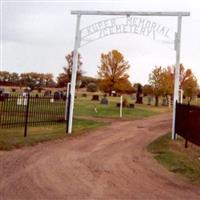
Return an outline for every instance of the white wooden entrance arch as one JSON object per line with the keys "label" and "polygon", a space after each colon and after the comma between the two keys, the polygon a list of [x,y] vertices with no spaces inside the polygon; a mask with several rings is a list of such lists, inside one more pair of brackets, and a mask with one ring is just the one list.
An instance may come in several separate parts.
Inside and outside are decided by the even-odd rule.
{"label": "white wooden entrance arch", "polygon": [[[131,12],[125,11],[127,12],[103,11],[71,11],[71,15],[72,14],[77,16],[76,29],[75,41],[74,48],[73,67],[72,71],[71,86],[71,92],[70,90],[71,96],[69,109],[69,112],[68,133],[71,134],[72,130],[73,117],[74,103],[75,89],[76,81],[78,53],[78,49],[81,45],[81,41],[80,24],[81,16],[86,15],[99,15],[120,16],[128,16],[126,17],[135,16],[165,16],[172,17],[172,16],[177,18],[177,31],[175,34],[174,45],[176,53],[175,78],[174,93],[173,108],[173,112],[172,133],[172,137],[173,141],[176,137],[175,128],[175,119],[176,105],[176,101],[179,101],[179,87],[180,81],[179,77],[180,69],[180,51],[181,39],[181,35],[182,17],[185,16],[190,16],[190,12]],[[166,31],[165,29],[165,33],[166,35]]]}

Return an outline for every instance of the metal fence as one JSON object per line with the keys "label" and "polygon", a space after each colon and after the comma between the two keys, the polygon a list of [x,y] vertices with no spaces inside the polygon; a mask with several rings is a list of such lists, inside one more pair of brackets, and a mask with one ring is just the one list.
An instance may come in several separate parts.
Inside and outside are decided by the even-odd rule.
{"label": "metal fence", "polygon": [[200,146],[200,107],[187,104],[184,104],[176,103],[176,117],[175,130],[178,135],[182,136],[186,140],[185,147],[187,147],[187,141],[189,141],[199,146]]}
{"label": "metal fence", "polygon": [[9,128],[30,126],[34,126],[48,124],[55,124],[59,122],[64,122],[65,120],[65,99],[63,99],[55,100],[53,96],[47,96],[49,97],[41,96],[34,96],[27,94],[29,95],[23,96],[10,96],[5,98],[1,98],[0,101],[0,127],[3,128]]}

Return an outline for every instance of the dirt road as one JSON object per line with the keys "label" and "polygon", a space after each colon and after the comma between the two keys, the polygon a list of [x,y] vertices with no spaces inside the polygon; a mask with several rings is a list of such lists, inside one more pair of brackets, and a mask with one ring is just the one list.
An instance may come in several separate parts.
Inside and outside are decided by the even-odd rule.
{"label": "dirt road", "polygon": [[169,172],[157,163],[146,150],[147,145],[154,139],[170,130],[171,126],[171,114],[164,114],[159,116],[155,116],[144,120],[113,122],[111,126],[96,130],[94,133],[80,136],[75,138],[40,144],[34,147],[25,148],[8,152],[0,152],[0,200],[12,199],[21,200],[39,199],[44,200],[63,200],[68,199],[73,200],[79,200],[86,199],[91,200],[100,199],[104,200],[119,199],[149,200],[160,199],[165,200],[178,199],[182,200],[186,199],[195,200],[200,199],[200,188],[196,186],[192,186],[188,181],[179,176]]}

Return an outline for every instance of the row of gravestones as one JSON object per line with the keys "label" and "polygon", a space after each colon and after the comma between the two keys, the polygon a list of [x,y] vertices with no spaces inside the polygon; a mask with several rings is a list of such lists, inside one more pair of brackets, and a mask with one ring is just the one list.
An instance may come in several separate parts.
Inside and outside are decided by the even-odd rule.
{"label": "row of gravestones", "polygon": [[[107,105],[108,104],[108,100],[106,95],[104,95],[103,98],[102,97],[100,103],[103,104]],[[99,101],[99,95],[93,95],[91,100],[94,101]]]}
{"label": "row of gravestones", "polygon": [[[128,103],[127,99],[125,98],[122,103],[122,107],[134,108],[136,106],[133,104]],[[106,105],[108,104],[108,100],[106,95],[105,94],[103,98],[101,98],[100,103]],[[94,101],[99,101],[99,95],[93,95],[91,100]],[[116,103],[116,106],[119,107],[120,107],[120,103]]]}

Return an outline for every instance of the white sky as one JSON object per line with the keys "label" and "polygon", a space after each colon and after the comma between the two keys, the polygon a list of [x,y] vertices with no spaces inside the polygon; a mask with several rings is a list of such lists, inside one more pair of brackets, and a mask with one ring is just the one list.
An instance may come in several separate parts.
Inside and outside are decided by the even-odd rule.
{"label": "white sky", "polygon": [[[166,1],[160,0],[136,0],[127,1],[123,0],[119,1],[112,0],[80,1],[33,1],[29,0],[17,1],[6,0],[1,2],[1,70],[20,73],[34,71],[46,73],[53,73],[55,77],[64,70],[61,69],[66,64],[65,55],[72,51],[74,44],[76,16],[70,14],[70,10],[98,10],[121,11],[190,11],[192,16],[183,18],[182,28],[181,61],[187,68],[191,68],[198,79],[200,84],[200,4],[198,0],[170,0]],[[96,76],[97,67],[100,62],[100,53],[105,53],[113,49],[118,49],[130,63],[131,67],[129,71],[130,79],[133,82],[147,83],[149,74],[156,65],[167,66],[175,63],[175,53],[173,45],[165,44],[161,42],[155,41],[150,38],[134,34],[120,34],[107,37],[80,48],[80,52],[83,59],[83,71],[85,71],[85,75],[89,75]],[[149,17],[149,19],[168,27],[174,32],[176,29],[176,17]],[[81,20],[81,28],[89,25],[94,22],[113,17],[105,16],[83,16]]]}

